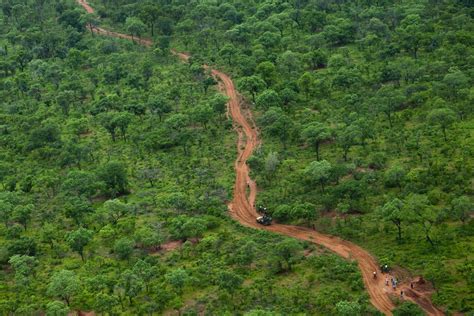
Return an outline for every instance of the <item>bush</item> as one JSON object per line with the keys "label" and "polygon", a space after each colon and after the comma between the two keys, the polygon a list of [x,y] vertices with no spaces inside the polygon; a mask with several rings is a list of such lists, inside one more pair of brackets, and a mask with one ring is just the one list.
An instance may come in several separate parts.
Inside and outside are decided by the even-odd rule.
{"label": "bush", "polygon": [[417,305],[411,302],[405,301],[395,309],[393,311],[393,315],[396,316],[424,316],[425,314],[421,308]]}

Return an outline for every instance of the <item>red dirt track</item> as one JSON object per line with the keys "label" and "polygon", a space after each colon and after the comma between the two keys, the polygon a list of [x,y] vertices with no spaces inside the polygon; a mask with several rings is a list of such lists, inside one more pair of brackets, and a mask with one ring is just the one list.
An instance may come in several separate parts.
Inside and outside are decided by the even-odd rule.
{"label": "red dirt track", "polygon": [[[387,315],[392,315],[391,310],[396,308],[390,296],[398,296],[403,289],[405,293],[405,298],[418,304],[429,315],[445,315],[441,311],[434,307],[429,298],[432,291],[425,291],[409,288],[410,281],[400,284],[395,292],[384,284],[385,275],[380,274],[379,264],[367,251],[355,244],[340,238],[323,234],[309,228],[275,223],[269,226],[262,226],[256,223],[257,212],[254,207],[257,190],[256,184],[249,176],[249,168],[246,162],[254,150],[260,143],[258,132],[252,118],[252,114],[250,110],[242,108],[239,97],[232,80],[229,76],[215,69],[211,69],[211,73],[221,81],[220,88],[229,98],[228,111],[233,120],[238,136],[238,156],[235,162],[236,177],[233,200],[229,204],[230,216],[245,226],[257,229],[263,229],[321,245],[345,258],[357,261],[362,275],[365,286],[370,296],[371,303],[380,311]],[[90,30],[98,34],[131,40],[132,36],[106,30],[95,26]],[[84,0],[76,0],[88,13],[94,13],[94,9]],[[133,38],[137,42],[146,46],[152,46],[152,40]],[[172,50],[173,54],[185,61],[189,59],[189,55]],[[374,271],[378,271],[379,278],[373,279],[372,275]],[[250,193],[246,194],[248,186]]]}

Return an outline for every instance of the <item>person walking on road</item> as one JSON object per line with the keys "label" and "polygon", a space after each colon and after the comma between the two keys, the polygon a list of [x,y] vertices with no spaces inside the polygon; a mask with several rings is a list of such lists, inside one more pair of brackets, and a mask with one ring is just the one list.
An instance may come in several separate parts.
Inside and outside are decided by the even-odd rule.
{"label": "person walking on road", "polygon": [[388,286],[389,285],[389,281],[388,276],[386,276],[385,281],[385,285]]}

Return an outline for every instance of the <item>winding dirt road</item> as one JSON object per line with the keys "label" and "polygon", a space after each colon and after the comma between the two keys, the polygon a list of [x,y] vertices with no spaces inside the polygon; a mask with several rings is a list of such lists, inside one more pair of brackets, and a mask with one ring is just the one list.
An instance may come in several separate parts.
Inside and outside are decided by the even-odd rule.
{"label": "winding dirt road", "polygon": [[[257,229],[263,229],[321,245],[347,259],[356,260],[361,271],[365,286],[370,296],[371,303],[379,310],[387,315],[392,315],[391,311],[395,306],[390,296],[398,296],[402,289],[405,294],[405,298],[416,303],[430,315],[444,315],[441,311],[434,307],[429,299],[430,291],[424,291],[420,289],[411,289],[408,281],[399,285],[396,292],[384,284],[384,276],[380,274],[377,279],[373,279],[372,275],[374,271],[379,271],[379,266],[376,260],[367,251],[355,244],[340,238],[319,233],[309,228],[280,224],[274,224],[270,226],[262,226],[256,223],[257,212],[254,207],[257,191],[256,183],[249,176],[249,168],[246,162],[260,142],[259,136],[250,110],[243,108],[233,82],[229,76],[215,69],[211,69],[211,74],[220,80],[220,89],[229,97],[228,108],[229,114],[232,118],[238,135],[238,156],[235,162],[236,177],[233,200],[228,204],[231,216],[245,226]],[[93,27],[90,31],[103,35],[132,40],[146,46],[152,46],[152,40],[133,38],[129,35],[110,31],[99,27]],[[94,9],[84,0],[76,0],[88,13],[94,13]],[[172,50],[173,54],[177,55],[180,59],[187,61],[190,56],[184,53],[180,53]],[[248,195],[247,186],[250,190]]]}

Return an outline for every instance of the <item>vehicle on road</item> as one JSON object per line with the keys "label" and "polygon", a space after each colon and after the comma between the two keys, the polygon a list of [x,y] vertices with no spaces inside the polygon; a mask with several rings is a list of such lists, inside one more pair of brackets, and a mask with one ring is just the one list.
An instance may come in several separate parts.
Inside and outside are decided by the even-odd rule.
{"label": "vehicle on road", "polygon": [[271,225],[272,221],[272,217],[271,216],[267,214],[267,209],[264,207],[260,205],[257,207],[257,211],[263,215],[256,218],[257,223],[258,223],[265,226]]}
{"label": "vehicle on road", "polygon": [[258,223],[265,226],[271,225],[272,221],[272,217],[266,214],[263,215],[256,218],[257,223]]}

